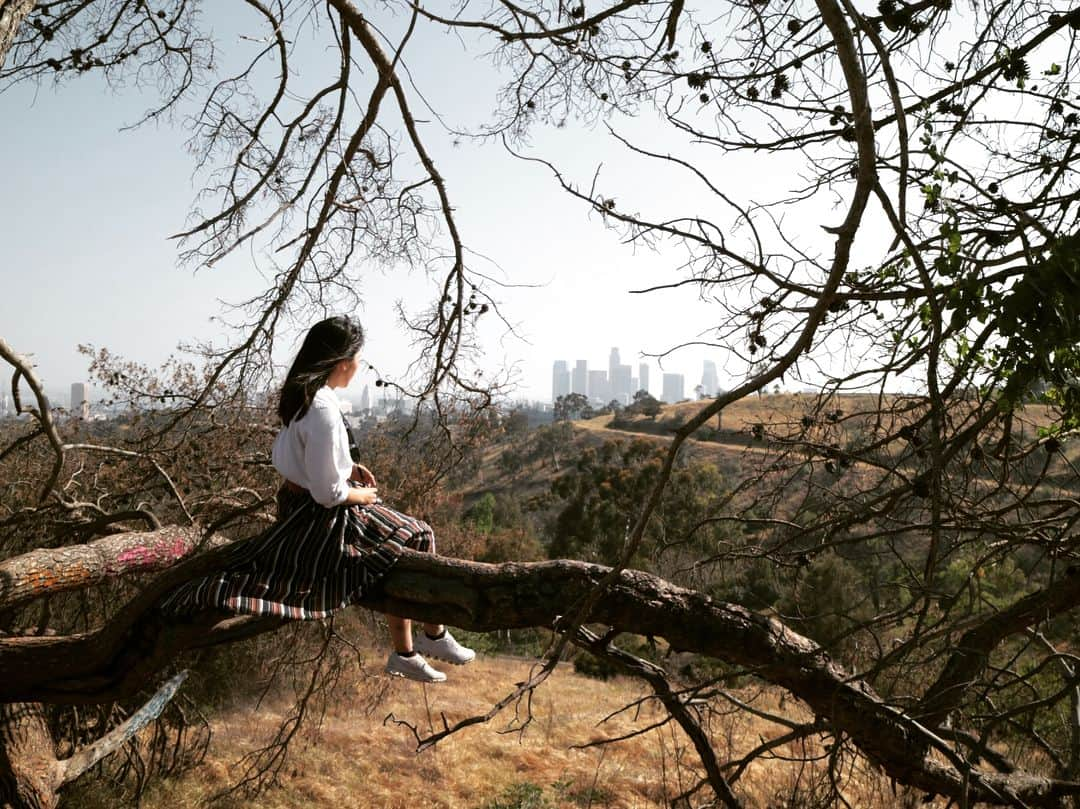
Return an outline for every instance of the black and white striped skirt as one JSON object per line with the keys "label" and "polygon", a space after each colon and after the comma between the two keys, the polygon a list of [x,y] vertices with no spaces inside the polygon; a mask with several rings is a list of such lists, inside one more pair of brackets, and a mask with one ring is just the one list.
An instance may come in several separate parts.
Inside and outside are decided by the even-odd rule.
{"label": "black and white striped skirt", "polygon": [[422,552],[435,552],[435,536],[428,524],[383,505],[324,507],[313,500],[308,492],[294,493],[283,487],[278,494],[278,521],[264,533],[234,544],[218,572],[182,585],[162,600],[162,611],[176,615],[189,614],[206,609],[219,609],[241,614],[282,617],[296,620],[321,619],[361,598],[394,564],[403,546]]}

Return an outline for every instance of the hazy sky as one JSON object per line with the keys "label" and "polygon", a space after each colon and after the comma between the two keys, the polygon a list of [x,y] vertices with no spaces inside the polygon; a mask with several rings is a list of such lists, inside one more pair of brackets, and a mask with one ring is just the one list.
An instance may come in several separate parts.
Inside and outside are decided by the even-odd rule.
{"label": "hazy sky", "polygon": [[[105,346],[132,359],[156,365],[185,340],[224,340],[222,326],[210,319],[221,312],[220,301],[237,301],[261,289],[260,269],[270,267],[264,255],[241,251],[215,268],[194,273],[177,265],[176,243],[166,238],[181,228],[199,185],[181,122],[154,124],[123,132],[155,99],[132,89],[113,90],[92,75],[63,85],[19,86],[0,95],[0,137],[5,193],[0,196],[0,333],[17,351],[32,353],[49,390],[65,390],[70,382],[85,378],[86,361],[74,351],[79,342]],[[491,370],[515,367],[519,398],[550,398],[552,361],[587,359],[593,368],[606,368],[611,346],[621,347],[623,361],[638,366],[640,352],[657,353],[698,337],[718,317],[691,289],[633,296],[628,290],[676,279],[671,270],[682,257],[632,249],[581,204],[569,199],[542,166],[513,159],[499,145],[454,138],[430,115],[421,130],[453,198],[465,244],[492,263],[474,257],[472,264],[509,283],[533,288],[492,289],[516,335],[490,321],[484,334],[485,359]],[[570,120],[564,127],[537,126],[528,153],[553,160],[586,187],[598,167],[622,204],[632,208],[692,197],[697,192],[633,161],[601,129]],[[486,57],[467,55],[458,39],[431,28],[419,33],[405,57],[415,82],[450,127],[474,127],[489,120],[498,84]],[[393,321],[396,300],[418,308],[430,294],[423,273],[364,271],[362,318],[370,335],[365,356],[387,375],[400,374],[411,358],[409,344]],[[703,358],[719,362],[722,386],[728,385],[722,352],[690,347],[663,361],[665,370],[685,373],[688,393],[700,379]],[[726,167],[721,180],[744,194],[769,171],[765,163],[747,164]],[[647,140],[658,132],[648,118],[612,123]],[[217,42],[220,53],[249,46],[232,31]],[[659,394],[661,370],[653,360],[652,389]],[[357,391],[373,379],[369,373],[353,383]],[[715,158],[701,146],[706,166]]]}

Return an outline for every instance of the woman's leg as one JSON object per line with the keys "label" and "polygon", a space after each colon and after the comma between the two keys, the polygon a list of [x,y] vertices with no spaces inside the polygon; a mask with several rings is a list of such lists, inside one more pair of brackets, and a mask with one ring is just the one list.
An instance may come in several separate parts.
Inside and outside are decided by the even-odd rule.
{"label": "woman's leg", "polygon": [[446,680],[446,675],[429,664],[423,655],[416,653],[413,646],[410,620],[396,616],[387,615],[394,650],[388,658],[385,669],[388,674],[426,683],[442,682]]}
{"label": "woman's leg", "polygon": [[[414,520],[416,534],[405,544],[413,549],[432,554],[436,554],[436,544],[434,532],[428,523],[420,520]],[[445,631],[445,625],[426,623],[423,628],[429,637],[438,637]]]}
{"label": "woman's leg", "polygon": [[[426,553],[436,553],[436,544],[433,530],[426,522],[378,504],[360,512],[369,527],[374,528],[380,535],[392,537],[408,548]],[[392,644],[398,653],[413,651],[411,625],[411,620],[394,616],[387,615]],[[424,630],[429,637],[439,637],[446,629],[442,624],[425,623]]]}
{"label": "woman's leg", "polygon": [[[413,643],[411,625],[412,623],[410,619],[387,615],[387,619],[392,643],[394,650],[399,653],[407,653],[413,651]],[[424,630],[429,637],[436,637],[442,634],[445,628],[442,624],[424,624]]]}
{"label": "woman's leg", "polygon": [[413,651],[413,644],[411,628],[411,620],[396,616],[386,615],[387,619],[393,647],[396,652],[401,653],[408,653]]}

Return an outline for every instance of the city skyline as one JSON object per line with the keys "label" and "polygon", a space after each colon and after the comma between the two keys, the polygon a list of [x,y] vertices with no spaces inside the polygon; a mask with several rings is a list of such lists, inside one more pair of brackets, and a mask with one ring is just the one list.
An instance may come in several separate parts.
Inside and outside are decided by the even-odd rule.
{"label": "city skyline", "polygon": [[590,368],[588,359],[574,359],[572,369],[568,360],[558,359],[552,362],[550,402],[571,393],[586,395],[591,401],[606,404],[613,400],[625,405],[630,403],[637,392],[643,389],[663,401],[671,403],[690,398],[687,394],[688,390],[696,396],[714,396],[722,390],[716,361],[703,359],[700,383],[694,383],[695,375],[661,369],[661,391],[658,396],[651,388],[652,375],[649,362],[639,362],[637,377],[632,374],[632,366],[621,362],[620,348],[616,346],[609,349],[607,370]]}
{"label": "city skyline", "polygon": [[[621,351],[615,346],[608,355],[608,369],[590,369],[588,359],[574,359],[572,368],[568,360],[556,360],[553,364],[551,395],[507,396],[508,403],[523,402],[550,404],[559,395],[570,393],[581,393],[596,401],[606,404],[614,398],[625,404],[630,402],[637,391],[645,390],[665,402],[663,385],[665,378],[680,378],[677,399],[688,398],[688,393],[697,393],[694,374],[665,371],[657,365],[658,375],[653,377],[653,366],[647,361],[638,362],[636,375],[627,376],[633,366],[619,362]],[[88,419],[92,405],[100,405],[106,397],[103,389],[81,380],[60,386],[49,384],[44,385],[44,392],[51,405]],[[375,409],[387,399],[384,391],[382,396],[372,396],[370,383],[344,390],[340,395],[359,411]],[[702,361],[701,395],[713,396],[723,388],[719,385],[716,362],[706,359]],[[612,367],[619,367],[624,381],[629,378],[629,387],[621,390],[611,385],[610,375]],[[7,391],[0,393],[0,415],[14,415],[14,405]],[[660,392],[653,391],[650,384],[654,378],[661,382]],[[556,391],[556,378],[560,373],[564,374],[562,386]],[[590,395],[589,391],[600,386],[604,395]]]}

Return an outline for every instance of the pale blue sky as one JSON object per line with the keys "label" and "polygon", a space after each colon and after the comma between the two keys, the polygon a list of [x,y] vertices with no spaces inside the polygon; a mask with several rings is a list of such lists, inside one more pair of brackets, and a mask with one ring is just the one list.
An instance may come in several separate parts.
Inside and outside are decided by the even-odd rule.
{"label": "pale blue sky", "polygon": [[[112,91],[91,75],[62,86],[18,87],[0,96],[0,146],[6,190],[0,197],[0,235],[2,239],[0,332],[16,350],[32,353],[50,390],[66,390],[69,382],[85,378],[85,361],[74,348],[86,341],[145,363],[160,363],[181,341],[223,339],[221,327],[210,318],[220,312],[219,300],[236,301],[260,290],[259,268],[269,266],[262,255],[242,251],[214,269],[193,273],[176,265],[176,245],[166,238],[181,228],[198,184],[181,126],[162,122],[122,133],[154,100],[132,89]],[[423,134],[449,187],[466,245],[494,262],[487,270],[511,283],[537,287],[493,291],[522,340],[490,321],[483,338],[489,372],[515,366],[518,397],[548,399],[553,360],[586,358],[592,367],[605,367],[612,345],[636,368],[639,352],[659,352],[699,336],[718,316],[689,290],[634,297],[627,290],[669,280],[680,256],[632,251],[581,205],[565,195],[542,166],[513,159],[496,143],[458,142],[433,121],[423,125]],[[530,152],[556,161],[578,182],[587,185],[598,167],[621,205],[633,207],[694,199],[695,189],[644,169],[601,131],[570,120],[564,128],[538,127],[531,137]],[[487,59],[466,55],[457,39],[431,29],[418,34],[405,58],[419,87],[450,126],[473,127],[488,120],[496,82]],[[393,304],[401,298],[416,308],[429,292],[423,273],[365,273],[361,318],[369,330],[367,357],[387,375],[401,374],[411,358],[409,345],[392,320]],[[721,367],[721,386],[729,384],[722,353],[690,347],[665,361],[665,370],[686,373],[688,392],[700,379],[702,358],[713,358]],[[769,175],[765,162],[752,165],[731,163],[722,179],[744,196]],[[613,121],[649,140],[658,134],[647,118],[641,122]],[[243,46],[234,32],[220,35],[219,53]],[[659,393],[661,371],[654,363],[652,388]],[[707,168],[717,157],[701,148]],[[372,378],[359,377],[357,390]]]}

